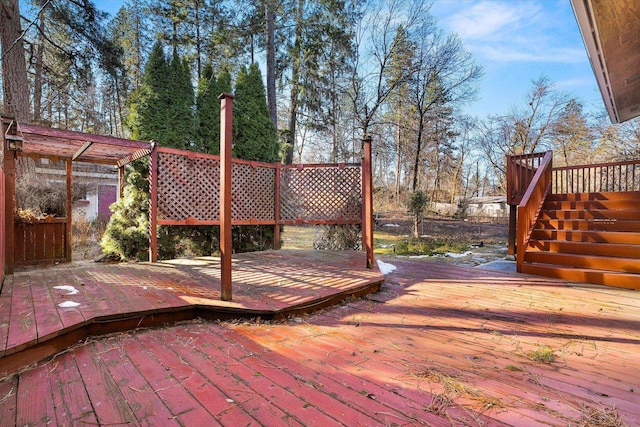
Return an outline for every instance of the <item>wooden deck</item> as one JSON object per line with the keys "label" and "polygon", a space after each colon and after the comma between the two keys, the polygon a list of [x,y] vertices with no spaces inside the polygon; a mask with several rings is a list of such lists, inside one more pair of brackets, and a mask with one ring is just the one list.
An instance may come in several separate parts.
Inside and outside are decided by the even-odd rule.
{"label": "wooden deck", "polygon": [[[640,292],[585,284],[568,284],[558,280],[471,268],[394,259],[397,270],[388,276],[380,292],[309,315],[302,315],[280,322],[217,322],[198,320],[86,340],[54,358],[0,382],[0,425],[234,425],[388,425],[392,426],[579,425],[587,426],[640,425],[640,312]],[[166,271],[195,280],[175,266],[166,265]],[[151,301],[165,296],[154,287]],[[145,266],[131,266],[132,271],[147,271]],[[122,300],[123,305],[137,307],[137,302]],[[307,290],[300,284],[290,295]],[[616,416],[623,424],[605,423]],[[204,294],[198,298],[215,300],[214,295]],[[237,289],[236,304],[244,304]],[[105,283],[118,275],[99,278]],[[23,303],[16,314],[27,310]],[[272,265],[259,264],[271,272]],[[161,280],[156,274],[149,283]],[[199,273],[208,274],[206,266]]]}
{"label": "wooden deck", "polygon": [[[61,350],[86,337],[199,317],[209,319],[248,318],[259,317],[264,320],[277,319],[330,304],[350,296],[377,291],[384,277],[376,270],[366,270],[366,255],[362,252],[282,251],[236,254],[233,263],[234,296],[231,302],[220,300],[220,278],[219,257],[167,261],[162,263],[61,265],[56,268],[36,269],[8,276],[0,293],[0,377]],[[78,306],[64,308],[65,303]]]}

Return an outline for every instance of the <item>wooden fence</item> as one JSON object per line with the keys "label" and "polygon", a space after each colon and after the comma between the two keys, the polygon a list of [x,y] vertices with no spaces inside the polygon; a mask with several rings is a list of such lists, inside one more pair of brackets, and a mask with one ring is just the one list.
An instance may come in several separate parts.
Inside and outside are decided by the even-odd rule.
{"label": "wooden fence", "polygon": [[46,219],[27,221],[17,221],[15,224],[15,256],[14,261],[16,266],[43,264],[50,264],[67,261],[67,218],[48,218]]}

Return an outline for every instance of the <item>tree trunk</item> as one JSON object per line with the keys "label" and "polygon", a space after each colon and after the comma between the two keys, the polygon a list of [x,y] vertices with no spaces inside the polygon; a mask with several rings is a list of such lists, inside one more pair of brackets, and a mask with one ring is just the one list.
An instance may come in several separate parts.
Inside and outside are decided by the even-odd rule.
{"label": "tree trunk", "polygon": [[423,133],[424,118],[424,114],[420,114],[417,137],[416,146],[416,151],[415,155],[413,173],[412,192],[416,192],[418,188],[419,180],[419,169],[422,143]]}
{"label": "tree trunk", "polygon": [[202,78],[201,51],[202,50],[201,43],[202,45],[200,30],[200,15],[199,17],[200,9],[200,0],[194,0],[195,16],[195,23],[196,39],[195,43],[196,53],[197,75],[198,82]]}
{"label": "tree trunk", "polygon": [[34,98],[33,119],[34,123],[40,124],[42,120],[41,113],[42,115],[42,95],[43,77],[42,79],[43,69],[44,43],[45,41],[43,36],[45,29],[45,14],[43,10],[40,18],[38,44],[36,52],[35,63],[34,88]]}
{"label": "tree trunk", "polygon": [[295,36],[293,52],[291,80],[290,101],[290,107],[288,139],[288,144],[285,159],[285,164],[291,164],[295,146],[297,125],[297,113],[300,81],[300,74],[302,59],[302,12],[304,0],[298,0],[296,13]]}
{"label": "tree trunk", "polygon": [[20,16],[18,0],[3,0],[0,6],[0,38],[2,61],[2,68],[4,103],[4,110],[5,114],[13,116],[19,121],[30,122],[29,95],[25,57],[20,20]]}
{"label": "tree trunk", "polygon": [[400,197],[401,175],[402,152],[401,135],[401,101],[399,101],[398,105],[396,131],[396,160],[395,183],[395,200],[396,206],[399,206]]}
{"label": "tree trunk", "polygon": [[266,20],[267,62],[267,100],[270,119],[276,129],[277,129],[277,115],[276,92],[275,52],[275,7],[272,0],[268,0],[266,3],[266,7],[265,16]]}

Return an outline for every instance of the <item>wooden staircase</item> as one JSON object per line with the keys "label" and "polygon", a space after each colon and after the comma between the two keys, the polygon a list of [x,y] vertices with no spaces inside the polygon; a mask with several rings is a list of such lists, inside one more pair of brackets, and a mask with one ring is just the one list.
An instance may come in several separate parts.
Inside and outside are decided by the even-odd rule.
{"label": "wooden staircase", "polygon": [[640,191],[567,194],[550,194],[545,198],[539,215],[533,227],[519,271],[524,273],[554,277],[573,281],[594,283],[636,289],[640,289]]}

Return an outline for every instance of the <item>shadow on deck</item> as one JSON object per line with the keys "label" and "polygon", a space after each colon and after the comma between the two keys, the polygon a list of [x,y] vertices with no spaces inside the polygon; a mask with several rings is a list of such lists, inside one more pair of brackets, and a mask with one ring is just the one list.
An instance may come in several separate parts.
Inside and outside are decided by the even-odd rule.
{"label": "shadow on deck", "polygon": [[219,258],[211,257],[166,261],[158,263],[114,264],[70,264],[18,273],[7,277],[0,293],[0,378],[56,353],[87,337],[199,318],[210,319],[237,319],[260,318],[264,320],[275,320],[325,307],[349,297],[378,291],[384,278],[377,269],[365,269],[365,254],[361,252],[295,251],[279,250],[234,255],[233,264],[233,301],[220,300],[220,277]]}

